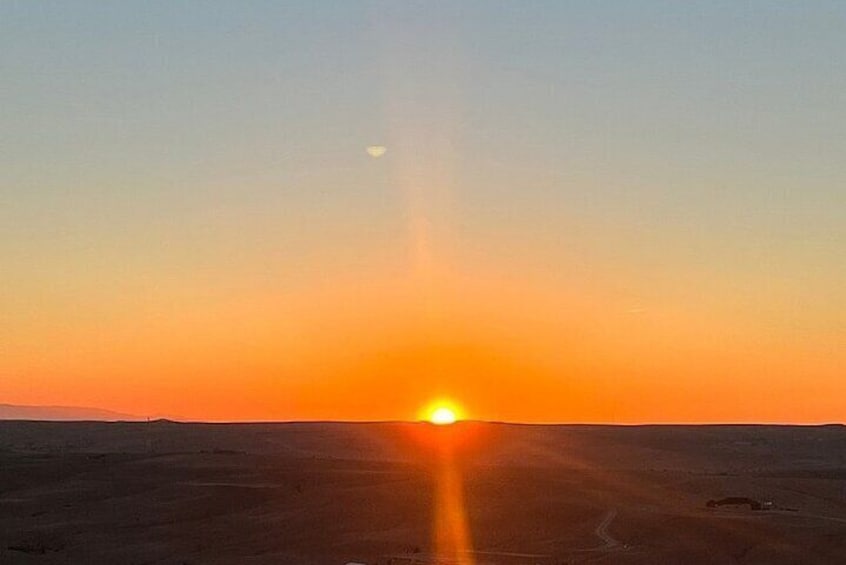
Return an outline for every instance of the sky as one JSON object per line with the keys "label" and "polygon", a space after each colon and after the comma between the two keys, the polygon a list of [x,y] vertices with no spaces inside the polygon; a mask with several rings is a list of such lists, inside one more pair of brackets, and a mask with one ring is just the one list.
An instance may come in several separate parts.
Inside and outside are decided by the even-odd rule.
{"label": "sky", "polygon": [[[414,419],[436,399],[447,399],[469,418],[530,422],[846,422],[846,5],[838,2],[395,2],[30,2],[0,2],[0,403],[95,406],[140,415],[207,420]],[[373,144],[387,148],[377,159],[366,152]]]}

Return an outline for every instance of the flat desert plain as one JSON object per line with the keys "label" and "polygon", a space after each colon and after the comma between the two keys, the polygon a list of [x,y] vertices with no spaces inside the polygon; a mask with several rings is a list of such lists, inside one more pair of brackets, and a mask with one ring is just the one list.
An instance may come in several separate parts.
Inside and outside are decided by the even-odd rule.
{"label": "flat desert plain", "polygon": [[[121,564],[408,564],[412,563],[519,564],[609,563],[620,564],[846,564],[846,429],[842,426],[539,426],[468,422],[441,427],[420,423],[291,423],[269,424],[122,423],[0,421],[0,564],[110,563]],[[458,553],[445,554],[435,541],[443,528],[466,528]],[[707,507],[708,500],[744,497],[762,504],[760,511],[738,503]]]}

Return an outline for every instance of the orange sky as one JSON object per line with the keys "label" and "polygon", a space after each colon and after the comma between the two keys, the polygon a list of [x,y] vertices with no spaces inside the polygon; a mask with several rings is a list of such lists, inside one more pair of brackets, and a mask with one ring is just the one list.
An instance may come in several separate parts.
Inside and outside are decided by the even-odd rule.
{"label": "orange sky", "polygon": [[767,328],[767,320],[750,320],[691,301],[631,304],[598,279],[592,287],[565,282],[550,286],[533,285],[512,274],[489,272],[478,279],[443,274],[421,286],[419,279],[386,274],[380,283],[333,277],[325,287],[280,292],[268,287],[216,297],[159,296],[157,304],[111,303],[102,312],[67,312],[64,325],[50,319],[5,334],[15,346],[5,357],[7,372],[0,387],[3,398],[15,403],[93,405],[141,415],[167,415],[208,420],[377,419],[415,419],[424,405],[434,398],[452,398],[472,418],[536,422],[695,422],[732,421],[816,422],[841,420],[844,350],[837,347],[840,336],[834,333],[802,341]]}
{"label": "orange sky", "polygon": [[[597,5],[386,3],[359,3],[186,6],[97,6],[0,4],[0,46],[8,88],[0,89],[0,189],[0,403],[94,406],[139,415],[207,420],[414,419],[434,398],[452,398],[469,418],[531,422],[825,422],[846,420],[846,185],[843,80],[830,61],[846,47],[836,16],[803,4],[761,10],[738,6]],[[369,145],[385,145],[384,156],[367,154]]]}

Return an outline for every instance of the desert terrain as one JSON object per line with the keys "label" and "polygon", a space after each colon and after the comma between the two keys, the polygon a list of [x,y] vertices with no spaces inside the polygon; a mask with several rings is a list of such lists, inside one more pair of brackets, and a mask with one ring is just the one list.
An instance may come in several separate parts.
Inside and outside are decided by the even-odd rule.
{"label": "desert terrain", "polygon": [[[846,564],[846,429],[842,426],[537,426],[468,422],[441,427],[420,423],[354,423],[202,424],[161,421],[135,423],[0,421],[0,564],[114,563],[127,564],[405,564],[414,563],[529,564],[604,563],[627,564]],[[445,556],[434,541],[442,512],[460,513],[468,532],[462,556]],[[729,497],[742,497],[762,503],[761,511],[742,504],[706,505]],[[444,471],[448,468],[452,487],[443,491]]]}

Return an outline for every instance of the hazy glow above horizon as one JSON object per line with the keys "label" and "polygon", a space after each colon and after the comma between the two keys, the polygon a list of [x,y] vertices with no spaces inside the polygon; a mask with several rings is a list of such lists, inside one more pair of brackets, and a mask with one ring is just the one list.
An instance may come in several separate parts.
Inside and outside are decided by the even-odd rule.
{"label": "hazy glow above horizon", "polygon": [[0,146],[0,252],[3,288],[0,301],[0,403],[96,406],[133,414],[201,419],[415,419],[421,404],[440,395],[460,399],[482,420],[623,422],[842,421],[846,363],[846,133],[845,5],[632,2],[628,3],[319,3],[109,4],[71,1],[48,5],[0,3]]}

